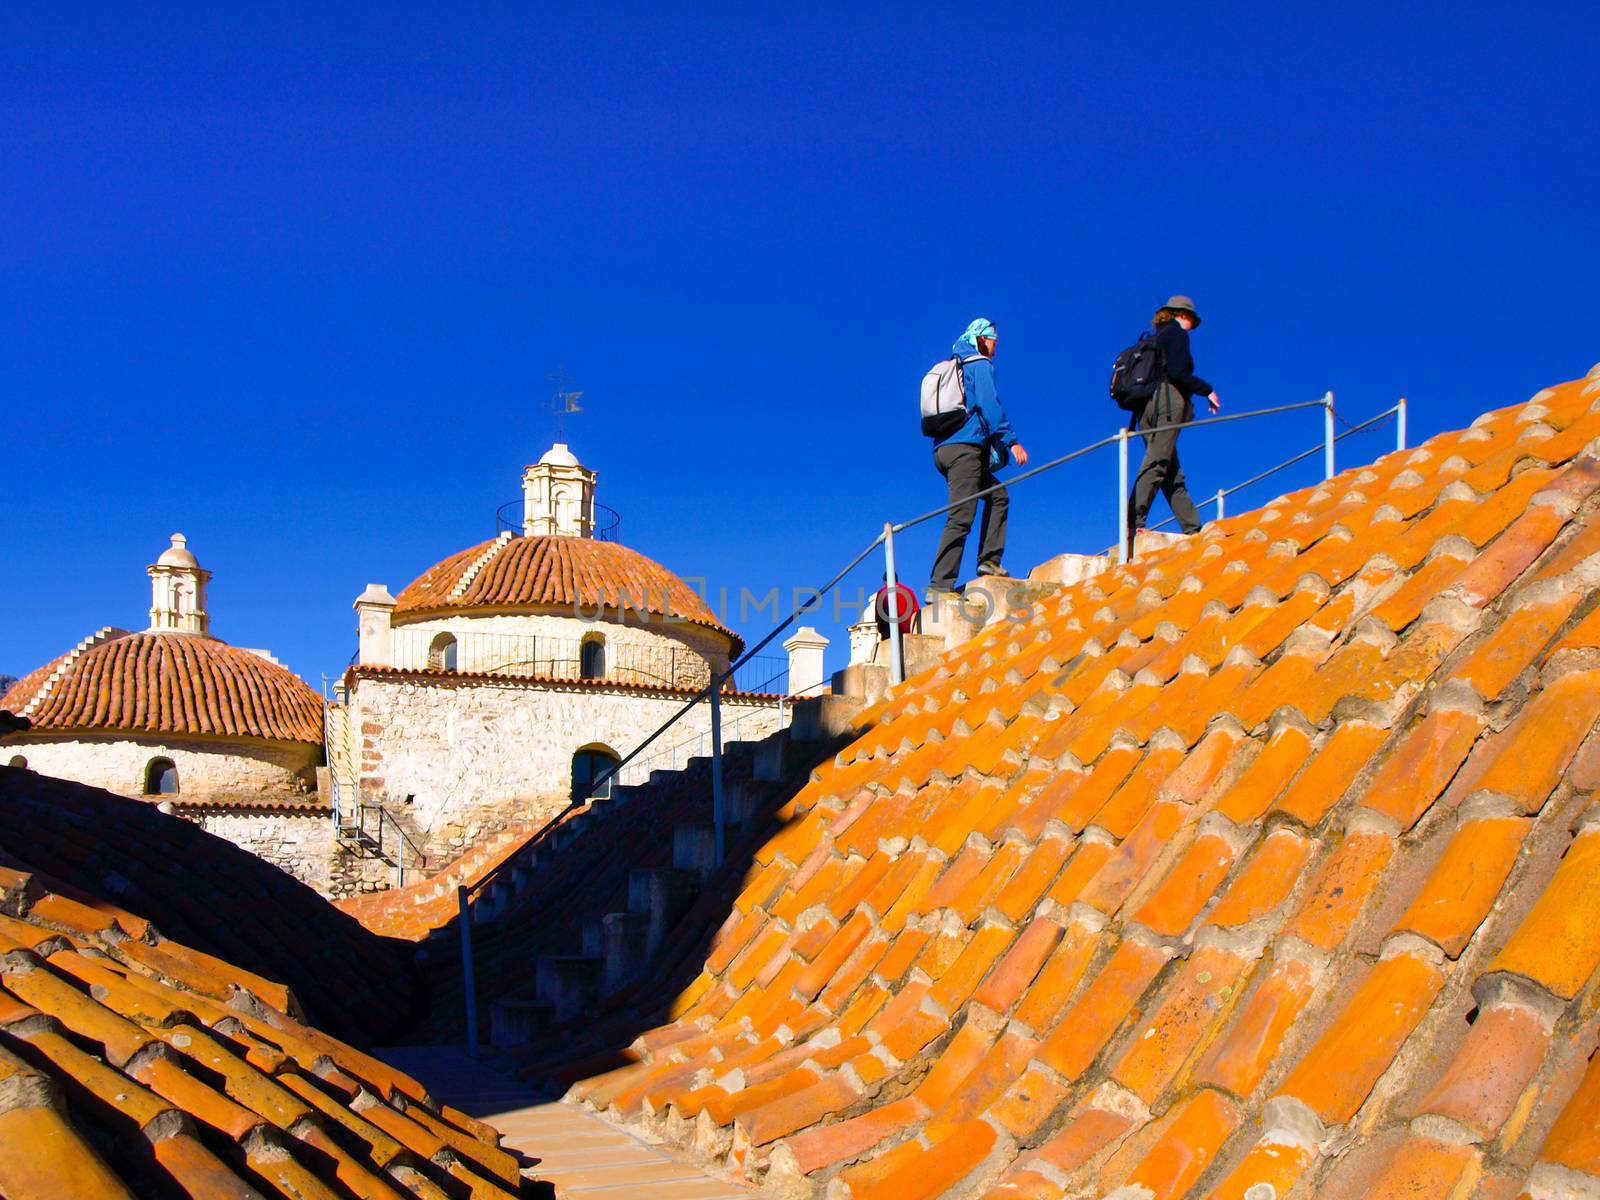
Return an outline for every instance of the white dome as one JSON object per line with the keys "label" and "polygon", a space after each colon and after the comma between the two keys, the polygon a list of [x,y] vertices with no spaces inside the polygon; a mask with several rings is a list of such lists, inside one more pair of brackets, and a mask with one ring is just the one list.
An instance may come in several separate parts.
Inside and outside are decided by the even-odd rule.
{"label": "white dome", "polygon": [[570,450],[567,444],[557,442],[539,460],[539,465],[555,465],[573,467],[581,465],[576,457]]}
{"label": "white dome", "polygon": [[198,568],[199,564],[194,554],[188,550],[186,537],[180,533],[173,533],[171,537],[171,546],[161,554],[157,561],[158,566],[184,567],[193,569]]}

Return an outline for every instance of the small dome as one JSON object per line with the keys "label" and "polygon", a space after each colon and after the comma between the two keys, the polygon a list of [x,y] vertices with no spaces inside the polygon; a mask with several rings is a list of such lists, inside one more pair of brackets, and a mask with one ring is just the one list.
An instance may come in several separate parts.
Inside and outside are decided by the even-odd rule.
{"label": "small dome", "polygon": [[160,555],[155,565],[199,569],[199,563],[195,556],[187,547],[187,540],[184,534],[175,533],[171,535],[171,546]]}
{"label": "small dome", "polygon": [[323,735],[322,701],[315,691],[286,668],[251,652],[208,637],[168,632],[127,633],[107,630],[108,635],[49,663],[15,683],[0,699],[0,706],[31,718],[35,732],[63,729],[108,730],[320,743]]}
{"label": "small dome", "polygon": [[581,466],[580,462],[570,450],[567,444],[557,442],[538,460],[538,465],[554,465],[570,467]]}
{"label": "small dome", "polygon": [[491,540],[459,552],[426,571],[399,594],[393,615],[397,625],[450,612],[502,612],[535,609],[632,609],[688,621],[728,637],[735,654],[744,646],[741,639],[721,623],[696,592],[676,574],[642,554],[620,544],[574,537],[534,535]]}

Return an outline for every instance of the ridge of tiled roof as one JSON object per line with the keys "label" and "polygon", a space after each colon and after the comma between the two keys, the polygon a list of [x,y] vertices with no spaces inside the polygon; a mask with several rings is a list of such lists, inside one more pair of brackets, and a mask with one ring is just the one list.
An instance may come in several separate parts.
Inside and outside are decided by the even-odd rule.
{"label": "ridge of tiled roof", "polygon": [[487,540],[449,557],[425,572],[399,593],[393,615],[398,624],[442,613],[465,611],[512,611],[531,608],[630,610],[683,620],[717,631],[731,639],[737,655],[743,641],[720,622],[698,594],[673,572],[637,551],[617,543],[577,537],[531,535]]}
{"label": "ridge of tiled roof", "polygon": [[321,697],[288,669],[260,655],[207,636],[165,632],[128,633],[108,628],[13,685],[0,705],[30,718],[36,730],[127,731],[322,743],[323,714]]}
{"label": "ridge of tiled roof", "polygon": [[73,663],[89,648],[112,638],[127,636],[128,631],[107,625],[85,638],[70,650],[17,680],[0,698],[0,707],[19,716],[29,716],[48,695]]}
{"label": "ridge of tiled roof", "polygon": [[142,919],[97,898],[85,896],[24,865],[0,869],[0,1193],[12,1200],[184,1197],[469,1195],[486,1200],[519,1195],[520,1165],[492,1128],[435,1101],[418,1081],[304,1023],[294,1014],[294,998],[281,986],[158,934]]}
{"label": "ridge of tiled roof", "polygon": [[1073,586],[986,630],[860,719],[861,735],[785,806],[786,826],[759,851],[695,982],[674,1001],[671,1023],[639,1036],[625,1065],[575,1084],[571,1097],[799,1196],[1044,1198],[1600,1196],[1600,743],[1600,367],[1590,376],[1212,527],[1175,547]]}
{"label": "ridge of tiled roof", "polygon": [[371,933],[308,887],[271,864],[180,817],[162,814],[154,805],[27,770],[0,766],[0,863],[8,856],[52,875],[56,890],[77,889],[85,897],[102,896],[183,944],[273,980],[299,997],[313,1023],[344,1040],[369,1045],[394,1037],[412,1019],[413,989],[399,945]]}

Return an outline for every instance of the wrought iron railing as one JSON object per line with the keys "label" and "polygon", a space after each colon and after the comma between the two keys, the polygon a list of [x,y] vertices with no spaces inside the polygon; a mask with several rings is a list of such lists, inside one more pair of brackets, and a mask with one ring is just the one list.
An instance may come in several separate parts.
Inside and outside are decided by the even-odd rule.
{"label": "wrought iron railing", "polygon": [[[617,541],[620,524],[620,513],[604,504],[592,503],[593,528],[589,536],[600,541]],[[511,532],[520,536],[524,531],[525,509],[526,500],[520,497],[499,506],[496,511],[496,533]]]}

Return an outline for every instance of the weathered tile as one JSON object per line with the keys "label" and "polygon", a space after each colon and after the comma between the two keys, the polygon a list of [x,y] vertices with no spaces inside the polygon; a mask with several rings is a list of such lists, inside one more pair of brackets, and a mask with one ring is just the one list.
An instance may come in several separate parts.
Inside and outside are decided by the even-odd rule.
{"label": "weathered tile", "polygon": [[1600,965],[1600,828],[1592,827],[1575,839],[1536,903],[1488,969],[1519,974],[1543,984],[1560,997],[1571,1000]]}
{"label": "weathered tile", "polygon": [[1431,963],[1410,953],[1398,953],[1380,961],[1349,999],[1340,1014],[1282,1084],[1279,1092],[1304,1102],[1325,1124],[1340,1125],[1350,1120],[1428,1008],[1443,983],[1442,973]]}

